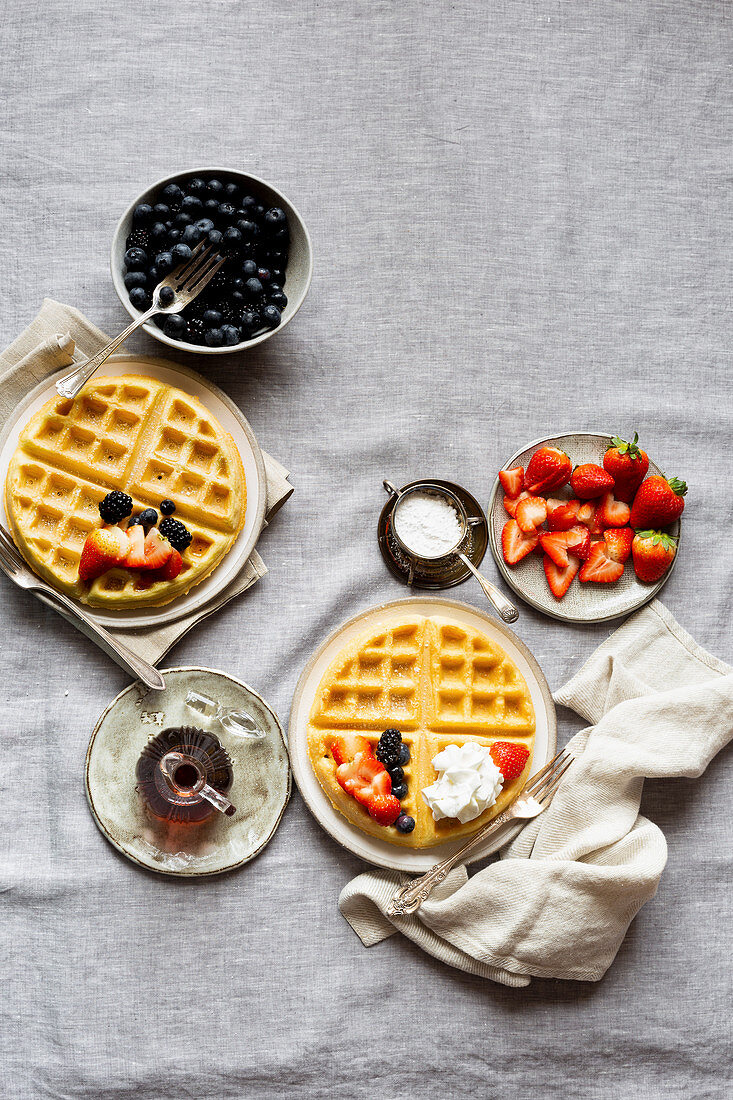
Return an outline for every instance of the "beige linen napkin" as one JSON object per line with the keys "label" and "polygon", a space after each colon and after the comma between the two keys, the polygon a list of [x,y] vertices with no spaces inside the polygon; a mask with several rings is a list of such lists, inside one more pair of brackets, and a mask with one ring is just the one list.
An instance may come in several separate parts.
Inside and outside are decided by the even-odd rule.
{"label": "beige linen napkin", "polygon": [[[0,427],[4,424],[25,395],[47,376],[62,367],[83,361],[109,342],[109,337],[93,325],[77,309],[46,298],[39,312],[32,322],[0,356]],[[201,609],[164,626],[138,629],[107,628],[110,632],[127,643],[141,656],[155,665],[167,651],[196,624],[248,589],[268,571],[257,551],[253,551],[246,563],[227,587]],[[289,471],[263,451],[267,482],[266,520],[271,519],[292,494],[293,488],[287,480]]]}
{"label": "beige linen napkin", "polygon": [[569,742],[578,756],[548,810],[526,826],[500,859],[468,879],[465,868],[456,868],[413,916],[391,920],[384,913],[394,890],[407,876],[392,872],[367,872],[346,885],[338,901],[342,913],[368,947],[399,930],[433,956],[455,967],[512,986],[528,985],[531,976],[598,981],[612,962],[635,914],[655,893],[666,859],[666,841],[657,826],[638,814],[644,777],[697,777],[733,735],[733,669],[701,649],[657,600],[633,615],[600,646],[572,680],[554,696],[557,702],[574,710],[592,724]]}

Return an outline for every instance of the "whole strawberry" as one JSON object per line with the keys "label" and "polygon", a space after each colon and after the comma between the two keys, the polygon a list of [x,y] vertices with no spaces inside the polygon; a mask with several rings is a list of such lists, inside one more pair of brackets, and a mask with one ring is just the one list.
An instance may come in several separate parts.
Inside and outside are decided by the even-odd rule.
{"label": "whole strawberry", "polygon": [[660,579],[669,568],[676,554],[676,539],[662,532],[649,530],[637,532],[632,542],[632,554],[634,567],[637,577],[644,582],[654,582]]}
{"label": "whole strawberry", "polygon": [[687,491],[686,483],[674,477],[670,479],[655,475],[642,482],[634,498],[629,523],[632,528],[645,530],[665,527],[676,521],[683,512],[685,503],[683,498]]}
{"label": "whole strawberry", "polygon": [[570,480],[571,486],[576,497],[583,500],[598,497],[614,489],[614,478],[600,466],[594,463],[586,463],[575,467]]}
{"label": "whole strawberry", "polygon": [[533,454],[527,467],[524,479],[524,488],[532,495],[556,489],[567,483],[572,473],[572,466],[569,456],[557,447],[551,446],[543,446]]}
{"label": "whole strawberry", "polygon": [[638,433],[635,433],[633,442],[627,442],[615,435],[609,444],[603,459],[603,467],[614,479],[615,484],[614,493],[615,498],[627,504],[631,503],[637,490],[647,473],[649,464],[648,454],[638,447]]}
{"label": "whole strawberry", "polygon": [[495,741],[490,749],[490,754],[494,763],[502,773],[506,784],[520,776],[524,770],[529,756],[529,750],[524,746],[513,742]]}

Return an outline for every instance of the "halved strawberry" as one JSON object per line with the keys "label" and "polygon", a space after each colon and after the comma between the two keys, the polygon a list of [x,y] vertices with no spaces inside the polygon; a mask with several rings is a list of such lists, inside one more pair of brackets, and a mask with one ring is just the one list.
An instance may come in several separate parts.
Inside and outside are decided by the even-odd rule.
{"label": "halved strawberry", "polygon": [[572,553],[585,562],[589,554],[591,545],[591,538],[590,533],[584,525],[580,524],[565,532],[566,543],[568,552]]}
{"label": "halved strawberry", "polygon": [[605,530],[603,536],[606,546],[606,553],[613,560],[617,562],[625,563],[629,557],[631,553],[634,536],[634,531],[627,526],[622,528],[610,528]]}
{"label": "halved strawberry", "polygon": [[157,527],[152,526],[144,540],[144,564],[138,568],[156,570],[163,566],[173,552],[173,548],[170,543],[160,532]]}
{"label": "halved strawberry", "polygon": [[578,558],[572,555],[568,556],[567,565],[563,568],[558,567],[546,553],[543,559],[543,566],[551,592],[559,600],[565,595],[580,567],[580,562]]}
{"label": "halved strawberry", "polygon": [[401,803],[392,793],[391,779],[383,764],[376,757],[369,742],[360,736],[347,733],[334,739],[331,746],[331,753],[336,763],[336,778],[342,788],[359,802],[380,825],[392,825],[401,812]]}
{"label": "halved strawberry", "polygon": [[145,531],[142,525],[137,524],[134,526],[128,527],[126,532],[129,540],[129,549],[123,565],[129,568],[145,568],[145,552],[144,548],[145,540]]}
{"label": "halved strawberry", "polygon": [[525,746],[513,742],[497,741],[490,746],[490,755],[494,763],[502,773],[505,783],[509,783],[520,776],[524,770],[529,756],[529,749]]}
{"label": "halved strawberry", "polygon": [[547,497],[546,502],[548,518],[560,507],[564,506],[568,502],[563,499],[557,498]]}
{"label": "halved strawberry", "polygon": [[548,525],[551,531],[566,531],[577,524],[580,505],[579,501],[573,499],[568,501],[561,502],[559,507],[548,512]]}
{"label": "halved strawberry", "polygon": [[596,521],[605,528],[620,528],[628,524],[630,513],[629,505],[615,499],[613,492],[608,492],[604,494],[596,514]]}
{"label": "halved strawberry", "polygon": [[507,496],[504,496],[503,501],[504,507],[508,514],[513,518],[515,517],[517,505],[522,500],[530,496],[526,491],[522,491],[517,498],[511,498]]}
{"label": "halved strawberry", "polygon": [[522,531],[527,534],[534,532],[543,524],[547,517],[547,508],[545,500],[538,496],[529,496],[518,503],[515,515],[516,521]]}
{"label": "halved strawberry", "polygon": [[510,469],[500,470],[498,476],[506,496],[513,498],[518,497],[524,486],[524,468],[520,466]]}
{"label": "halved strawberry", "polygon": [[562,569],[566,568],[568,560],[567,532],[559,531],[557,532],[541,533],[539,537],[540,544],[545,554],[548,555],[555,565]]}
{"label": "halved strawberry", "polygon": [[593,502],[585,502],[579,507],[578,514],[578,521],[586,526],[591,535],[601,535],[604,529],[598,518],[598,509]]}
{"label": "halved strawberry", "polygon": [[79,560],[78,573],[80,580],[85,581],[94,580],[115,566],[124,563],[129,544],[126,532],[116,526],[92,529],[86,537]]}
{"label": "halved strawberry", "polygon": [[605,542],[599,541],[592,544],[588,559],[583,565],[580,575],[580,582],[611,583],[617,581],[622,575],[624,571],[624,564],[613,560],[608,555]]}
{"label": "halved strawberry", "polygon": [[502,550],[505,561],[509,564],[516,564],[529,554],[538,546],[539,536],[537,532],[526,534],[522,531],[515,519],[510,519],[504,526],[502,533]]}
{"label": "halved strawberry", "polygon": [[145,576],[150,582],[161,581],[171,581],[177,578],[182,569],[183,561],[181,554],[172,547],[171,554],[160,568],[153,570],[147,570]]}

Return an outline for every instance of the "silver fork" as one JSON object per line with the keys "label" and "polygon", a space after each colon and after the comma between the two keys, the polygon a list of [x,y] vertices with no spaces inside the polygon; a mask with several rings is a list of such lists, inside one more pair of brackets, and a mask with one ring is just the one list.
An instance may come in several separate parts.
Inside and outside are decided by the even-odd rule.
{"label": "silver fork", "polygon": [[529,820],[539,815],[548,806],[558,787],[563,776],[573,762],[574,757],[567,749],[563,749],[538,773],[528,781],[510,806],[465,843],[456,853],[434,866],[423,875],[406,883],[395,892],[387,909],[387,915],[395,917],[413,914],[428,897],[435,886],[444,880],[452,868],[461,862],[469,852],[509,821],[518,819]]}
{"label": "silver fork", "polygon": [[158,670],[137,655],[123,643],[112,636],[68,598],[34,575],[25,563],[7,532],[0,525],[0,569],[5,572],[9,579],[19,587],[37,593],[40,599],[72,621],[81,631],[110,650],[119,662],[136,679],[141,679],[150,689],[161,690],[165,689],[165,680]]}
{"label": "silver fork", "polygon": [[[207,285],[225,261],[212,247],[205,248],[202,241],[193,251],[191,259],[176,268],[155,287],[152,306],[104,347],[95,355],[76,367],[56,383],[56,389],[60,396],[70,399],[75,398],[85,384],[108,357],[136,330],[143,325],[153,316],[160,313],[173,314],[181,312]],[[163,305],[160,300],[160,293],[163,288],[169,288],[175,295],[169,304]]]}

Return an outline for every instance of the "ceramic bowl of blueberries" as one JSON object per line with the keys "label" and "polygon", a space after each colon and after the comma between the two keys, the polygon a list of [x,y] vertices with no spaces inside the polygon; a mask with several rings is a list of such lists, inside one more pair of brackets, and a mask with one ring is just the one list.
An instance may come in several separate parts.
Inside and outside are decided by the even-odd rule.
{"label": "ceramic bowl of blueberries", "polygon": [[128,207],[117,226],[112,245],[111,269],[114,285],[122,303],[134,319],[151,306],[153,288],[178,265],[189,259],[193,249],[202,241],[217,248],[227,260],[202,293],[179,314],[156,317],[143,326],[150,335],[173,348],[210,355],[237,352],[260,343],[281,330],[297,313],[308,291],[312,273],[312,251],[309,235],[301,216],[284,195],[265,181],[246,173],[220,167],[207,167],[167,176],[148,188]]}

